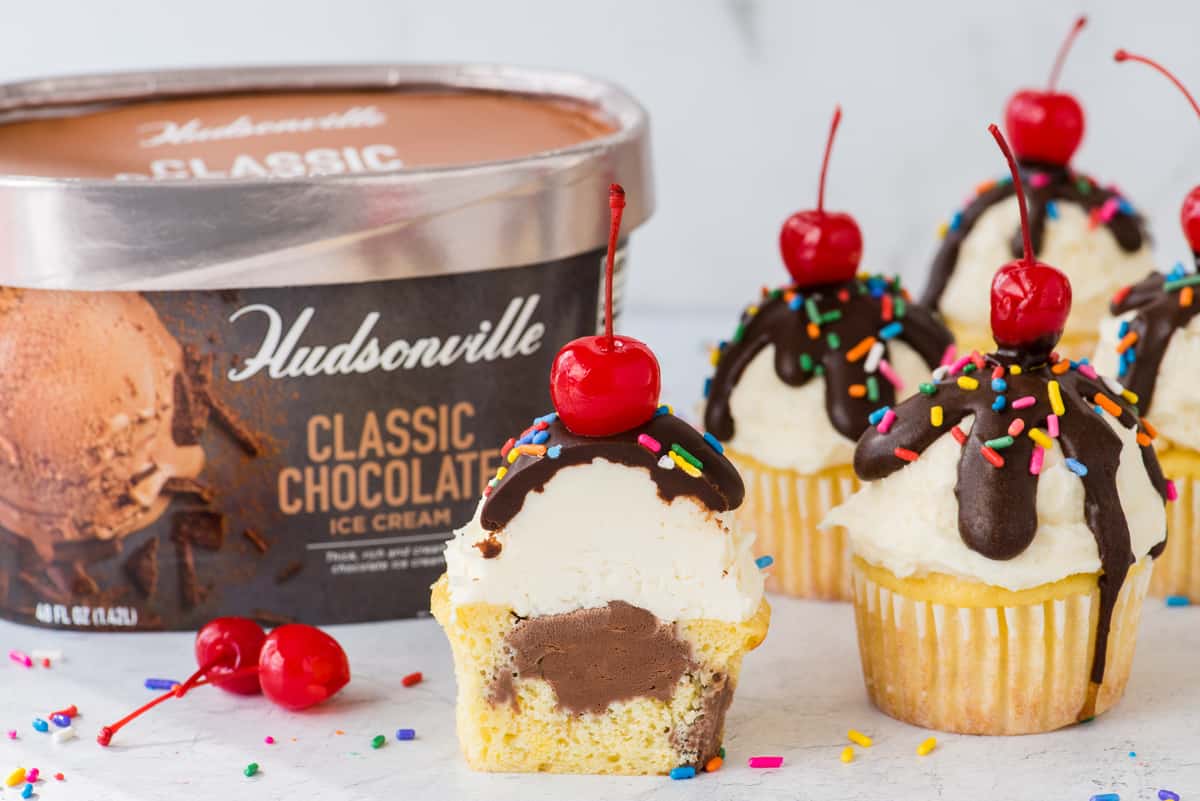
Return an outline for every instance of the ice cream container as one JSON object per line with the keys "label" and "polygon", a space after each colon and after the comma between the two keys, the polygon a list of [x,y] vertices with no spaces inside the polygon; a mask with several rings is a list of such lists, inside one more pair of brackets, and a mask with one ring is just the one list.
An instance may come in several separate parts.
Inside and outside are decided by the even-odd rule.
{"label": "ice cream container", "polygon": [[627,93],[606,82],[571,74],[492,66],[379,65],[176,71],[49,79],[0,86],[0,509],[0,617],[50,627],[94,630],[191,629],[220,614],[327,624],[425,615],[432,581],[443,571],[443,542],[467,519],[498,465],[503,438],[550,407],[545,375],[560,344],[596,330],[608,217],[608,184],[619,180],[628,190],[625,231],[643,223],[653,207],[647,115]]}

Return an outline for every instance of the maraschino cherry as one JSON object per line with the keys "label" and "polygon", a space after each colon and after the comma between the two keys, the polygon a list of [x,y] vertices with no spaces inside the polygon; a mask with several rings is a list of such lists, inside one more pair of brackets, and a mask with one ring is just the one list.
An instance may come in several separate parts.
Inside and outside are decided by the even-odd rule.
{"label": "maraschino cherry", "polygon": [[1057,55],[1046,90],[1020,90],[1008,101],[1005,114],[1005,126],[1015,154],[1022,162],[1034,162],[1054,166],[1066,166],[1082,141],[1085,129],[1084,110],[1072,95],[1056,91],[1057,81],[1067,54],[1079,32],[1086,24],[1086,16],[1080,16],[1065,39]]}
{"label": "maraschino cherry", "polygon": [[826,176],[835,135],[841,119],[841,109],[839,105],[834,111],[820,173],[817,208],[794,213],[783,224],[780,234],[780,248],[784,262],[796,285],[802,288],[847,281],[856,275],[861,258],[863,245],[861,232],[853,217],[843,212],[825,212],[824,207]]}
{"label": "maraschino cherry", "polygon": [[[1200,186],[1196,186],[1186,196],[1181,209],[1181,223],[1186,238],[1193,252],[1200,255]],[[1149,58],[1119,49],[1114,53],[1114,58],[1117,62],[1134,61],[1151,67],[1166,77],[1180,90],[1196,112],[1200,117],[1200,104],[1179,79],[1159,63]]]}
{"label": "maraschino cherry", "polygon": [[348,660],[342,648],[333,638],[316,628],[301,624],[290,624],[275,629],[268,636],[257,623],[245,618],[225,617],[212,620],[202,628],[196,637],[195,654],[200,668],[181,684],[152,700],[115,723],[102,728],[96,739],[100,745],[107,746],[119,730],[152,708],[171,698],[180,698],[195,687],[212,684],[233,693],[247,695],[263,692],[272,702],[291,710],[301,710],[327,699],[338,692],[350,679]]}
{"label": "maraschino cherry", "polygon": [[1024,247],[1024,257],[1006,264],[997,271],[991,284],[991,325],[994,339],[1002,351],[1018,352],[1036,360],[1048,356],[1060,338],[1070,311],[1072,296],[1071,283],[1062,272],[1034,258],[1025,196],[1015,159],[1003,135],[994,123],[989,129],[1007,160],[1018,199]]}
{"label": "maraschino cherry", "polygon": [[657,409],[661,384],[660,366],[651,349],[639,340],[613,334],[613,275],[615,254],[625,200],[624,188],[613,183],[610,187],[610,227],[605,278],[606,283],[605,310],[606,330],[603,335],[581,337],[566,344],[555,357],[550,374],[550,393],[556,412],[565,426],[577,435],[589,437],[611,436],[634,428],[650,419]]}

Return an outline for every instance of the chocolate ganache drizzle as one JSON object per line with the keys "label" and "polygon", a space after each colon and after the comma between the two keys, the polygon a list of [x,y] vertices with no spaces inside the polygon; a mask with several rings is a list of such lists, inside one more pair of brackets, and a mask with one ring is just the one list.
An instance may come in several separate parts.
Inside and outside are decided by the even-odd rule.
{"label": "chocolate ganache drizzle", "polygon": [[1123,288],[1115,294],[1110,305],[1110,311],[1114,316],[1134,312],[1133,316],[1122,322],[1118,332],[1118,376],[1139,398],[1140,409],[1149,414],[1162,361],[1175,332],[1187,326],[1200,312],[1200,299],[1194,298],[1200,283],[1200,251],[1194,254],[1197,270],[1187,274],[1179,264],[1171,274],[1151,273],[1140,282]]}
{"label": "chocolate ganache drizzle", "polygon": [[929,309],[913,304],[897,279],[871,276],[799,290],[793,286],[766,292],[761,303],[744,311],[732,339],[719,344],[715,359],[716,371],[706,387],[705,427],[719,440],[730,441],[736,429],[728,401],[746,366],[763,348],[773,344],[776,375],[788,386],[800,387],[819,375],[824,377],[827,415],[834,428],[847,438],[855,441],[867,426],[872,410],[894,403],[897,389],[888,362],[891,340],[899,340],[913,347],[931,368],[937,365],[954,338]]}
{"label": "chocolate ganache drizzle", "polygon": [[[1151,442],[1151,430],[1143,424],[1127,390],[1097,375],[1090,365],[1051,358],[1034,364],[1016,354],[1001,352],[984,357],[976,353],[934,383],[922,384],[920,393],[896,407],[890,424],[869,428],[859,442],[853,465],[862,480],[882,479],[912,461],[948,432],[962,445],[955,491],[959,510],[958,527],[965,546],[992,560],[1014,559],[1030,545],[1037,531],[1036,495],[1043,445],[1061,448],[1068,467],[1080,477],[1085,492],[1084,517],[1096,540],[1103,572],[1099,579],[1100,605],[1091,676],[1096,685],[1103,681],[1108,637],[1115,604],[1130,568],[1137,560],[1115,481],[1123,444],[1104,416],[1109,416],[1127,428],[1136,428],[1144,465],[1154,487],[1165,500],[1167,488]],[[966,433],[957,424],[968,416],[974,420]],[[1156,557],[1165,543],[1165,539],[1149,553]]]}
{"label": "chocolate ganache drizzle", "polygon": [[[1122,250],[1128,253],[1137,252],[1148,238],[1144,220],[1114,188],[1101,187],[1091,177],[1074,171],[1068,167],[1022,161],[1019,166],[1029,203],[1029,226],[1035,252],[1041,251],[1047,218],[1055,218],[1058,213],[1055,201],[1061,200],[1077,204],[1089,212],[1091,226],[1105,225],[1111,232]],[[1006,177],[979,185],[973,200],[964,208],[954,214],[946,226],[942,242],[931,266],[929,280],[920,302],[932,309],[939,309],[941,298],[956,267],[961,246],[985,211],[1015,195],[1012,178]],[[1011,241],[1012,256],[1017,257],[1022,254],[1022,231],[1017,227]]]}
{"label": "chocolate ganache drizzle", "polygon": [[[573,433],[552,413],[538,418],[517,438],[510,439],[501,450],[504,465],[485,490],[486,499],[481,512],[481,524],[488,531],[502,530],[521,509],[528,493],[543,491],[546,485],[561,469],[602,459],[631,467],[646,469],[664,501],[670,502],[679,497],[691,497],[713,512],[731,511],[742,504],[744,487],[738,472],[722,454],[720,443],[708,435],[703,435],[664,406],[660,406],[654,416],[641,425],[618,434],[600,437],[584,437]],[[499,543],[488,539],[481,547],[485,554],[494,547],[497,556]]]}

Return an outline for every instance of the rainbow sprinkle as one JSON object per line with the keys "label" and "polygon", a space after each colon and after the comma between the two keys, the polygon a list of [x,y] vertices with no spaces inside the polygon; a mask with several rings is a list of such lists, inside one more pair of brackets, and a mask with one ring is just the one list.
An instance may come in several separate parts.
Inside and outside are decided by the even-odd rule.
{"label": "rainbow sprinkle", "polygon": [[656,439],[645,433],[638,434],[637,443],[651,452],[656,454],[660,452],[662,446]]}
{"label": "rainbow sprinkle", "polygon": [[935,405],[930,408],[930,422],[933,427],[940,427],[943,425],[944,417],[944,412],[943,407],[939,405]]}
{"label": "rainbow sprinkle", "polygon": [[667,454],[673,462],[687,474],[692,477],[698,477],[702,474],[700,470],[675,451],[673,446],[672,450]]}
{"label": "rainbow sprinkle", "polygon": [[918,756],[926,756],[932,752],[937,746],[937,741],[935,737],[930,737],[921,742],[917,748],[916,752]]}
{"label": "rainbow sprinkle", "polygon": [[996,468],[1002,468],[1005,464],[1004,458],[994,449],[985,445],[980,450],[983,457]]}
{"label": "rainbow sprinkle", "polygon": [[979,385],[978,380],[965,375],[959,377],[957,380],[957,385],[964,390],[971,391],[977,389]]}
{"label": "rainbow sprinkle", "polygon": [[1043,432],[1037,428],[1032,428],[1027,432],[1027,436],[1039,446],[1048,450],[1053,448],[1053,441]]}
{"label": "rainbow sprinkle", "polygon": [[847,733],[847,737],[851,742],[864,748],[870,748],[873,744],[873,740],[868,736],[854,729],[850,729]]}
{"label": "rainbow sprinkle", "polygon": [[1036,397],[1027,395],[1012,401],[1012,408],[1016,410],[1028,408],[1036,404]]}
{"label": "rainbow sprinkle", "polygon": [[783,756],[755,756],[748,759],[748,767],[753,768],[777,768],[783,765]]}
{"label": "rainbow sprinkle", "polygon": [[897,416],[895,412],[889,408],[885,413],[878,424],[877,429],[879,432],[885,434],[889,432]]}
{"label": "rainbow sprinkle", "polygon": [[685,780],[694,778],[696,774],[696,771],[694,767],[689,765],[679,766],[671,769],[669,775],[672,780]]}
{"label": "rainbow sprinkle", "polygon": [[1088,469],[1085,465],[1073,458],[1068,457],[1064,459],[1064,463],[1067,468],[1078,476],[1083,477],[1088,474]]}
{"label": "rainbow sprinkle", "polygon": [[904,386],[904,382],[900,377],[893,369],[887,360],[883,359],[879,363],[878,367],[880,372],[893,386],[898,391],[903,390]]}
{"label": "rainbow sprinkle", "polygon": [[1045,449],[1039,445],[1035,445],[1032,451],[1030,458],[1029,470],[1030,474],[1037,476],[1043,471]]}
{"label": "rainbow sprinkle", "polygon": [[765,556],[758,557],[755,561],[756,566],[761,570],[771,566],[774,561],[772,556],[768,555],[763,555]]}

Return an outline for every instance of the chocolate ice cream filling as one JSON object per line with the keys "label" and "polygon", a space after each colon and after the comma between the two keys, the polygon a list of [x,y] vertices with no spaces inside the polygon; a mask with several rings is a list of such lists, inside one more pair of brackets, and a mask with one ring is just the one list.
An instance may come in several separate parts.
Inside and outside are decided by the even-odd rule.
{"label": "chocolate ice cream filling", "polygon": [[673,624],[663,623],[649,611],[618,600],[601,607],[519,620],[504,639],[512,655],[510,670],[501,670],[494,681],[491,698],[494,703],[516,703],[515,679],[540,679],[548,682],[555,692],[559,707],[573,713],[604,713],[612,703],[643,697],[669,702],[681,677],[695,667],[690,644],[680,638]]}

